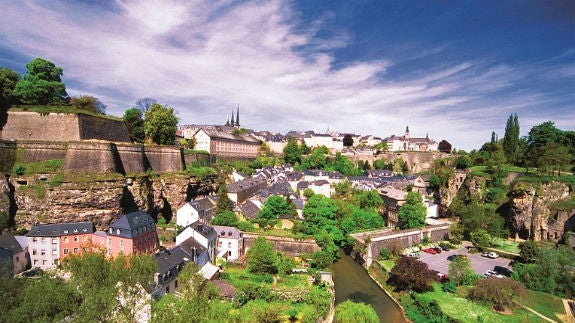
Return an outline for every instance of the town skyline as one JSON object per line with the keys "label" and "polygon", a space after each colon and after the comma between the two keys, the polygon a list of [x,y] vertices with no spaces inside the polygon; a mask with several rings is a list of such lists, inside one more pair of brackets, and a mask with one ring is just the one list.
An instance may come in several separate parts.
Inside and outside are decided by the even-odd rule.
{"label": "town skyline", "polygon": [[5,19],[0,23],[0,66],[10,68],[22,75],[28,62],[36,56],[48,59],[64,69],[63,80],[70,96],[93,95],[106,104],[108,114],[119,116],[139,98],[151,97],[176,109],[181,124],[224,124],[227,113],[239,106],[243,127],[285,133],[291,130],[313,130],[321,134],[327,129],[348,133],[379,136],[401,135],[407,125],[415,136],[449,141],[457,149],[479,149],[494,130],[502,138],[507,115],[519,114],[522,137],[532,126],[553,120],[560,129],[573,130],[575,117],[575,7],[569,0],[543,4],[533,1],[521,3],[444,3],[425,1],[409,5],[403,3],[367,1],[353,5],[341,3],[312,3],[304,1],[224,2],[199,2],[191,4],[177,1],[45,2],[29,1],[2,4]]}

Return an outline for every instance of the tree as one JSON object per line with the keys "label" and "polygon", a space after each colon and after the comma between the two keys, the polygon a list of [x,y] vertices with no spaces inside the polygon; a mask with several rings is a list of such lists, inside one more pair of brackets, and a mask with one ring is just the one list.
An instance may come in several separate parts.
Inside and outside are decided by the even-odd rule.
{"label": "tree", "polygon": [[376,152],[374,153],[379,154],[380,152],[384,152],[388,151],[388,145],[386,141],[379,143],[373,146],[373,148]]}
{"label": "tree", "polygon": [[456,166],[455,164],[456,169],[460,169],[464,170],[474,165],[473,164],[472,161],[470,157],[466,155],[462,156],[459,156],[456,161]]}
{"label": "tree", "polygon": [[491,245],[492,236],[484,229],[478,229],[470,233],[470,239],[474,246],[481,250],[483,250]]}
{"label": "tree", "polygon": [[301,154],[300,149],[295,138],[291,137],[290,137],[286,145],[283,150],[284,158],[284,162],[293,165],[297,163],[299,164],[301,161]]}
{"label": "tree", "polygon": [[211,224],[213,225],[224,226],[230,226],[235,227],[237,226],[239,221],[238,217],[234,212],[227,210],[218,214],[211,220]]}
{"label": "tree", "polygon": [[372,323],[376,323],[380,322],[378,315],[372,307],[363,303],[356,303],[350,300],[346,300],[336,306],[335,313],[335,322],[340,323],[352,323],[359,322]]}
{"label": "tree", "polygon": [[140,110],[142,114],[144,114],[149,110],[151,109],[153,104],[157,103],[157,101],[155,99],[147,97],[143,98],[137,99],[135,103],[138,110]]}
{"label": "tree", "polygon": [[338,171],[344,175],[346,176],[350,176],[359,175],[358,169],[354,166],[353,162],[346,156],[342,155],[338,151],[334,160],[334,164],[333,166],[334,170]]}
{"label": "tree", "polygon": [[521,261],[525,263],[534,263],[539,256],[540,248],[537,242],[536,242],[532,240],[528,240],[519,244],[520,254]]}
{"label": "tree", "polygon": [[267,199],[262,209],[258,213],[257,217],[269,220],[276,219],[280,216],[295,216],[294,211],[286,201],[284,197],[275,195],[277,196],[272,196]]}
{"label": "tree", "polygon": [[171,145],[175,144],[175,135],[177,130],[178,118],[175,116],[173,108],[156,103],[152,103],[150,110],[146,111],[144,119],[144,129],[146,137],[154,143],[162,145]]}
{"label": "tree", "polygon": [[520,158],[518,154],[519,150],[519,140],[520,130],[518,118],[517,113],[510,115],[507,121],[505,132],[503,140],[503,149],[506,157],[509,162],[516,165]]}
{"label": "tree", "polygon": [[86,111],[98,114],[105,114],[106,106],[98,99],[92,96],[86,95],[76,97],[71,97],[69,103],[69,104],[77,109],[77,110]]}
{"label": "tree", "polygon": [[215,214],[218,215],[226,211],[233,211],[234,203],[228,196],[227,191],[227,187],[225,184],[221,184],[219,188],[218,193],[219,198],[215,209]]}
{"label": "tree", "polygon": [[377,209],[383,206],[383,201],[377,190],[373,189],[374,190],[363,190],[358,192],[356,197],[359,204],[360,208],[365,209]]}
{"label": "tree", "polygon": [[14,71],[10,69],[6,68],[0,68],[0,111],[6,110],[10,105],[15,103],[17,98],[14,92],[16,85],[20,78],[18,74]]}
{"label": "tree", "polygon": [[525,288],[523,284],[514,280],[507,278],[502,278],[491,277],[479,280],[475,287],[470,290],[469,298],[493,303],[496,310],[500,311],[504,309],[504,306],[509,306],[513,305],[513,297],[523,295],[525,292]]}
{"label": "tree", "polygon": [[434,274],[429,269],[427,264],[420,261],[413,257],[401,257],[397,262],[390,272],[390,277],[388,282],[392,284],[401,290],[413,290],[419,292],[424,292],[432,289],[430,283],[433,279]]}
{"label": "tree", "polygon": [[185,149],[194,149],[197,143],[197,141],[195,137],[192,137],[187,139],[183,138],[180,141],[180,145]]}
{"label": "tree", "polygon": [[256,238],[252,247],[248,250],[247,255],[248,266],[247,267],[248,271],[254,273],[262,273],[276,274],[278,270],[277,267],[277,259],[275,251],[273,249],[273,245],[271,242],[267,242],[265,238],[260,236],[261,237]]}
{"label": "tree", "polygon": [[470,260],[465,256],[455,256],[449,264],[449,275],[450,281],[458,285],[470,285],[474,284],[477,279],[481,278],[472,268]]}
{"label": "tree", "polygon": [[408,192],[405,204],[401,206],[398,213],[398,217],[400,222],[399,226],[403,229],[417,228],[425,226],[426,214],[426,208],[423,202],[422,196],[416,192]]}
{"label": "tree", "polygon": [[383,220],[379,213],[371,209],[361,209],[354,207],[351,212],[351,214],[343,219],[340,226],[344,233],[351,233],[355,231],[361,231],[380,228],[384,226]]}
{"label": "tree", "polygon": [[440,180],[438,176],[434,174],[429,177],[429,187],[433,190],[438,190],[440,186]]}
{"label": "tree", "polygon": [[143,143],[145,140],[144,124],[143,115],[141,111],[134,107],[132,107],[125,111],[123,117],[125,125],[126,124],[131,141],[139,143]]}
{"label": "tree", "polygon": [[[305,222],[316,231],[329,225],[333,226],[337,226],[336,214],[337,208],[333,200],[324,196],[320,194],[317,194],[310,197],[305,205],[303,210],[303,214],[305,218]],[[309,232],[312,234],[315,232]]]}
{"label": "tree", "polygon": [[346,147],[352,147],[354,143],[353,137],[349,134],[346,134],[343,139],[343,146]]}
{"label": "tree", "polygon": [[42,105],[51,104],[60,104],[64,103],[68,96],[66,92],[65,86],[61,79],[63,72],[62,68],[55,66],[55,64],[41,58],[35,58],[26,65],[27,71],[25,75],[18,82],[14,90],[14,94],[18,97],[21,102],[25,104],[38,104]]}

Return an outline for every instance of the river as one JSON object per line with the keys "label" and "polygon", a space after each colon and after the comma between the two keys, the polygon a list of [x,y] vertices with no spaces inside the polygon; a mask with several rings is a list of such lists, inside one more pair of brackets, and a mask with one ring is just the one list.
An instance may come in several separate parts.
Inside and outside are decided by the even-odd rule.
{"label": "river", "polygon": [[350,257],[340,250],[340,258],[337,262],[330,266],[334,274],[335,294],[335,300],[337,304],[349,299],[356,302],[362,302],[371,305],[377,313],[381,322],[388,323],[406,323],[408,322],[404,317],[401,310],[395,302],[371,279],[364,268]]}

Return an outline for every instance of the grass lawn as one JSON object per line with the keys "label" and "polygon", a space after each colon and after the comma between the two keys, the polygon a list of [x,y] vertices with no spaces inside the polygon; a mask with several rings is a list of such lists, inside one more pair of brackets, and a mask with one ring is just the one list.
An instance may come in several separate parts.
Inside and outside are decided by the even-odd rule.
{"label": "grass lawn", "polygon": [[519,253],[520,251],[519,247],[519,243],[514,241],[498,238],[494,238],[493,241],[493,247],[501,250],[513,253]]}
{"label": "grass lawn", "polygon": [[386,260],[381,260],[377,262],[381,265],[382,269],[383,268],[388,272],[392,271],[390,270],[395,266],[395,262],[393,259],[390,259]]}
{"label": "grass lawn", "polygon": [[445,314],[454,319],[461,322],[497,322],[504,323],[527,322],[540,323],[542,319],[530,312],[524,309],[516,307],[511,315],[505,315],[494,312],[489,305],[476,302],[467,299],[453,294],[446,293],[441,290],[441,285],[435,283],[434,291],[423,294],[430,300],[435,300]]}
{"label": "grass lawn", "polygon": [[60,171],[62,167],[63,163],[63,159],[53,159],[49,160],[40,161],[32,162],[20,162],[15,164],[13,168],[13,175],[27,174],[50,173],[54,173]]}
{"label": "grass lawn", "polygon": [[531,308],[545,316],[558,322],[562,320],[555,314],[560,314],[561,317],[566,314],[563,306],[562,299],[556,296],[546,293],[529,290],[527,290],[527,296],[517,300],[521,303]]}

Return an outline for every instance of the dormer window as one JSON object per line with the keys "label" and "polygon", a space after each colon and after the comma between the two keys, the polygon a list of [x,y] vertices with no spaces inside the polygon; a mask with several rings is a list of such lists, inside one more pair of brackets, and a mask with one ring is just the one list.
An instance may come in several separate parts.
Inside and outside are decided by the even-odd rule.
{"label": "dormer window", "polygon": [[74,232],[77,233],[78,231],[78,229],[74,229]]}
{"label": "dormer window", "polygon": [[113,229],[111,228],[109,228],[109,232],[110,234],[113,233]]}
{"label": "dormer window", "polygon": [[116,233],[119,235],[120,235],[120,229],[117,229]]}
{"label": "dormer window", "polygon": [[65,229],[64,232],[66,234],[70,231],[67,229]]}
{"label": "dormer window", "polygon": [[87,232],[87,228],[83,228],[83,232]]}

